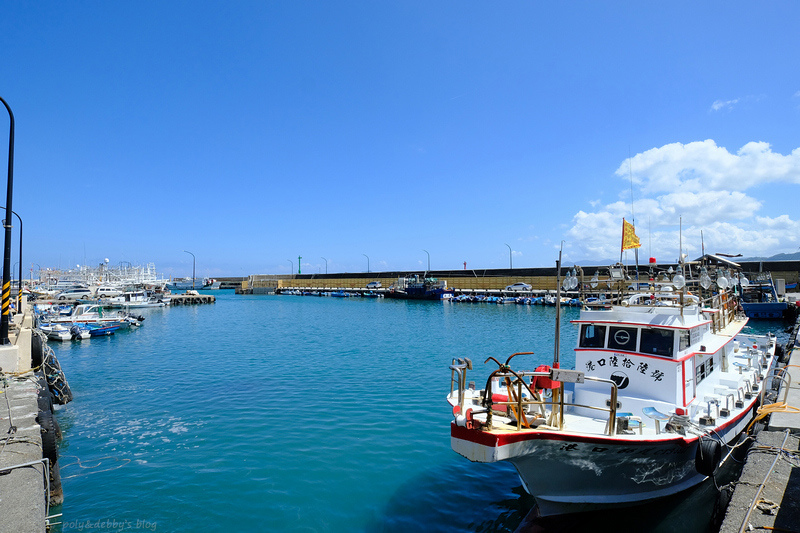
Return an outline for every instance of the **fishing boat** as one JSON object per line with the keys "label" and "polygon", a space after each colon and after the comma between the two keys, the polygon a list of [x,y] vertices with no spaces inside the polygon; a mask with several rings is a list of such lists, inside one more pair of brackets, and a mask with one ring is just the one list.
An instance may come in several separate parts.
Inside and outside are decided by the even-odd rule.
{"label": "fishing boat", "polygon": [[779,296],[770,273],[759,273],[751,276],[751,280],[746,279],[742,283],[742,292],[741,305],[746,315],[751,318],[763,319],[764,318],[782,318],[786,315],[788,308],[788,303]]}
{"label": "fishing boat", "polygon": [[410,277],[399,277],[396,282],[392,284],[385,296],[387,298],[425,300],[446,300],[454,297],[456,292],[452,289],[448,289],[446,280],[441,280],[424,276],[415,275]]}
{"label": "fishing boat", "polygon": [[172,290],[198,290],[202,288],[206,285],[206,280],[199,278],[175,278],[165,284],[166,288]]}
{"label": "fishing boat", "polygon": [[[542,516],[628,506],[675,494],[705,480],[725,461],[754,417],[776,358],[776,337],[749,335],[742,331],[749,319],[740,311],[731,280],[736,278],[724,268],[713,270],[718,284],[708,291],[699,285],[697,266],[687,264],[673,277],[651,273],[649,289],[630,292],[624,267],[610,268],[606,283],[615,292],[598,299],[599,290],[591,293],[596,277],[589,284],[579,266],[582,308],[578,319],[572,321],[579,330],[574,369],[561,368],[557,334],[553,363],[524,369],[530,353],[518,353],[501,360],[486,359],[494,369],[481,389],[467,379],[473,367],[469,359],[453,359],[451,366],[451,389],[447,399],[452,407],[451,446],[458,453],[475,462],[507,461],[514,465],[526,490],[534,497]],[[561,316],[557,297],[557,320]]]}
{"label": "fishing boat", "polygon": [[128,291],[123,293],[119,296],[104,300],[104,304],[109,307],[126,309],[137,308],[162,307],[166,305],[162,300],[153,298],[145,291]]}

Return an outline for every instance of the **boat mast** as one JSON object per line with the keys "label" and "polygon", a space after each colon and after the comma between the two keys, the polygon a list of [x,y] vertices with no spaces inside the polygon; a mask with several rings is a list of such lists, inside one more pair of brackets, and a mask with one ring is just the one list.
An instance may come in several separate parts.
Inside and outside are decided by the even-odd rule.
{"label": "boat mast", "polygon": [[557,275],[556,302],[556,316],[555,325],[554,348],[554,354],[553,367],[558,369],[560,361],[560,304],[561,300],[560,296],[561,286],[561,275],[560,277],[561,260],[563,248],[563,240],[562,243],[562,247],[559,253],[559,257],[556,263]]}

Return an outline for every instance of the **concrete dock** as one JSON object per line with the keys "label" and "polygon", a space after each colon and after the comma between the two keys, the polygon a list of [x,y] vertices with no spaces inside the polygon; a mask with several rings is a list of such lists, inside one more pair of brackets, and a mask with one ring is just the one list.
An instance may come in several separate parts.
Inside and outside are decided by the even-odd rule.
{"label": "concrete dock", "polygon": [[800,532],[800,454],[798,450],[800,443],[800,412],[792,408],[800,408],[800,349],[793,346],[798,341],[796,325],[793,340],[789,345],[790,359],[783,372],[787,376],[783,381],[776,400],[777,412],[772,413],[767,427],[756,436],[756,440],[748,454],[746,462],[731,499],[720,532],[735,533],[746,531],[769,531]]}
{"label": "concrete dock", "polygon": [[[48,380],[54,372],[52,367],[58,363],[51,351],[32,329],[32,318],[27,302],[23,302],[20,313],[13,316],[14,323],[9,334],[9,344],[0,346],[0,532],[46,532],[51,506],[63,501],[58,466],[58,437],[57,422],[53,419],[52,397]],[[42,370],[31,367],[49,368],[47,377]]]}
{"label": "concrete dock", "polygon": [[31,379],[32,372],[15,377],[5,377],[0,385],[0,414],[0,458],[0,531],[30,532],[45,531],[46,517],[48,513],[47,499],[44,494],[49,483],[49,464],[42,458],[42,440],[40,434],[40,427],[36,419],[38,412],[38,390],[36,382]]}

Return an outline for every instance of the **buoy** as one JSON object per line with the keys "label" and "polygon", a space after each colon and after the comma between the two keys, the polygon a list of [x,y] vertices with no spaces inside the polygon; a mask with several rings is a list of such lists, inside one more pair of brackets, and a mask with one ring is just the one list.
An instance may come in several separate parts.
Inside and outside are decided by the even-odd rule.
{"label": "buoy", "polygon": [[707,435],[704,435],[699,438],[695,461],[695,466],[698,473],[705,476],[712,476],[718,468],[722,455],[721,445],[719,441]]}

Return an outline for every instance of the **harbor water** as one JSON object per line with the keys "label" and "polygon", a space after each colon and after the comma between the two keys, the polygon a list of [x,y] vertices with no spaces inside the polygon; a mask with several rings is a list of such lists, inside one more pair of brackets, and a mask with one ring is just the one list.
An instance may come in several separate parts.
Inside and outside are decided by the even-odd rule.
{"label": "harbor water", "polygon": [[[145,310],[145,325],[107,337],[53,346],[76,398],[56,413],[64,435],[60,460],[65,502],[53,511],[64,513],[56,531],[108,530],[172,531],[274,531],[339,532],[462,531],[567,530],[577,526],[574,521],[530,522],[524,518],[534,507],[510,464],[473,464],[450,449],[449,364],[453,358],[469,357],[476,366],[470,377],[480,389],[495,363],[482,364],[489,355],[503,362],[513,352],[536,352],[514,359],[528,368],[553,361],[554,309],[540,306],[465,304],[376,299],[233,295],[231,291],[215,291],[216,304]],[[716,490],[707,484],[667,502],[645,508],[649,531],[708,531]],[[562,321],[561,366],[571,367],[577,331],[568,319],[577,318],[578,310],[566,307]]]}

